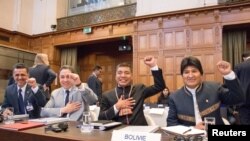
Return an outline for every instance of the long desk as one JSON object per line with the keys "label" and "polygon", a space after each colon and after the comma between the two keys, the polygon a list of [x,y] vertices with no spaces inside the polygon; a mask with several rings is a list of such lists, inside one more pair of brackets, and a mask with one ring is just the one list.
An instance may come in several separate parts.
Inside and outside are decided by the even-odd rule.
{"label": "long desk", "polygon": [[[3,141],[69,141],[67,140],[76,141],[111,141],[112,131],[112,130],[105,131],[93,130],[93,132],[89,133],[81,133],[79,128],[76,128],[77,123],[75,122],[71,122],[70,121],[68,130],[65,132],[55,133],[51,131],[48,131],[45,133],[44,127],[41,127],[29,129],[21,131],[14,131],[10,130],[0,129],[0,140]],[[171,140],[169,135],[164,134],[161,130],[160,130],[156,132],[162,133],[162,141],[166,141]],[[113,129],[114,130],[119,129],[125,126],[126,125],[122,125]]]}

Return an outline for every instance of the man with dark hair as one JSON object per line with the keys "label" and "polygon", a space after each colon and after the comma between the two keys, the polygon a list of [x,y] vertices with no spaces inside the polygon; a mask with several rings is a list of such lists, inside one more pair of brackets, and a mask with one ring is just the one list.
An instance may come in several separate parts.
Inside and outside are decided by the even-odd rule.
{"label": "man with dark hair", "polygon": [[88,85],[94,92],[97,96],[98,97],[98,101],[100,104],[102,97],[102,80],[100,76],[102,71],[102,67],[98,65],[96,65],[93,69],[93,70],[92,74],[88,77],[87,83]]}
{"label": "man with dark hair", "polygon": [[250,52],[246,52],[242,54],[242,56],[243,62],[237,65],[236,65],[234,70],[240,81],[245,95],[246,97],[246,99],[244,103],[239,105],[239,109],[238,109],[240,121],[240,124],[250,125]]}
{"label": "man with dark hair", "polygon": [[122,63],[117,66],[116,71],[116,78],[117,86],[113,89],[103,94],[103,98],[101,103],[101,107],[99,117],[100,120],[112,120],[121,122],[125,124],[136,125],[147,125],[147,123],[143,112],[143,108],[144,100],[149,97],[154,95],[162,91],[166,87],[165,82],[162,75],[162,70],[158,68],[155,58],[151,56],[146,56],[144,59],[144,63],[151,68],[152,73],[154,81],[154,85],[148,87],[143,84],[132,84],[132,71],[130,65],[126,63]]}
{"label": "man with dark hair", "polygon": [[219,61],[217,64],[217,68],[219,72],[223,75],[225,82],[224,86],[214,82],[203,81],[203,71],[201,63],[199,59],[191,56],[183,59],[181,63],[181,74],[184,82],[184,86],[169,96],[169,111],[167,121],[167,126],[179,125],[194,126],[199,129],[204,129],[204,117],[215,117],[216,121],[216,124],[223,124],[222,118],[220,114],[220,104],[226,104],[231,105],[240,103],[240,102],[244,101],[244,96],[243,91],[237,78],[234,73],[231,69],[231,65],[227,62],[223,61]]}
{"label": "man with dark hair", "polygon": [[78,121],[82,119],[82,114],[84,110],[88,109],[88,106],[94,103],[96,103],[97,99],[96,95],[93,92],[86,84],[82,83],[80,79],[78,74],[76,74],[74,70],[71,66],[65,65],[60,68],[59,75],[59,79],[61,87],[52,91],[52,93],[50,99],[43,109],[42,107],[41,116],[44,117],[64,117],[68,116],[70,120]]}
{"label": "man with dark hair", "polygon": [[43,88],[38,86],[36,82],[36,79],[32,78],[29,78],[28,68],[22,63],[16,63],[18,64],[14,65],[13,72],[13,77],[15,81],[16,82],[12,84],[7,87],[5,93],[4,99],[2,107],[4,110],[3,115],[6,116],[12,112],[7,109],[7,107],[13,107],[14,109],[14,114],[18,115],[21,114],[29,114],[30,119],[31,118],[38,118],[40,117],[40,113],[41,107],[42,107],[46,104],[45,95],[43,89]]}

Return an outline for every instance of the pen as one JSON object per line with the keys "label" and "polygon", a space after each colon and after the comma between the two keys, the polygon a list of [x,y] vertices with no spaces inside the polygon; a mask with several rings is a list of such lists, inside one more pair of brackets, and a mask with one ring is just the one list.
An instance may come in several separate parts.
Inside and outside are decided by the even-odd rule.
{"label": "pen", "polygon": [[190,131],[191,131],[191,128],[187,130],[182,133],[185,134]]}

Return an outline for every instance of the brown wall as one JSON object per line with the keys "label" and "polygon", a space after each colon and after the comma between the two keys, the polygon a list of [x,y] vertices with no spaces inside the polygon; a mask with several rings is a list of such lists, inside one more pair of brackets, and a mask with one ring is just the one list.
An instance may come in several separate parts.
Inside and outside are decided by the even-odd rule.
{"label": "brown wall", "polygon": [[[92,25],[93,34],[83,34],[81,29],[73,29],[70,31],[63,31],[36,36],[33,36],[29,41],[29,46],[32,51],[47,53],[49,56],[52,66],[56,70],[58,70],[60,63],[60,48],[67,46],[75,46],[76,44],[101,40],[125,36],[131,36],[133,45],[132,61],[133,65],[134,83],[142,82],[148,85],[152,84],[153,82],[149,69],[143,64],[143,57],[147,55],[153,55],[157,58],[159,66],[163,69],[165,81],[171,91],[178,89],[183,85],[179,67],[183,57],[190,55],[200,58],[205,71],[204,76],[204,80],[209,80],[222,81],[221,76],[216,69],[216,64],[222,57],[222,33],[224,25],[232,25],[250,22],[250,4],[239,5],[224,5],[181,11],[134,18],[126,21],[120,21],[116,23],[107,23],[100,25]],[[81,68],[81,76],[85,79],[90,72],[90,69],[95,63],[106,64],[106,70],[107,81],[113,80],[114,74],[114,62],[121,59],[120,57],[113,56],[107,53],[103,53],[87,52],[87,55],[79,58],[79,65]],[[103,88],[108,89],[113,88],[115,83],[109,83]],[[152,97],[146,101],[150,102],[156,102],[156,97]],[[108,50],[106,46],[102,46],[102,50]],[[96,62],[96,60],[101,60],[100,62]]]}

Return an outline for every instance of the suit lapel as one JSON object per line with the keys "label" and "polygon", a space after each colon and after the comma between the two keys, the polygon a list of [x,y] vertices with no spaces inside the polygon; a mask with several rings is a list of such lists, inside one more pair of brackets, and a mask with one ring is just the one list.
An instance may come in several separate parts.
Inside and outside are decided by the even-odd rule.
{"label": "suit lapel", "polygon": [[18,97],[17,86],[15,83],[12,88],[13,92],[12,94],[11,92],[11,98],[13,98],[13,103],[12,107],[14,107],[14,111],[15,115],[17,113],[19,113],[18,101]]}

